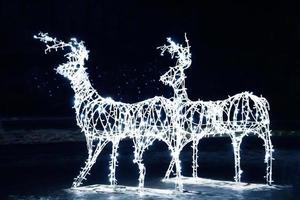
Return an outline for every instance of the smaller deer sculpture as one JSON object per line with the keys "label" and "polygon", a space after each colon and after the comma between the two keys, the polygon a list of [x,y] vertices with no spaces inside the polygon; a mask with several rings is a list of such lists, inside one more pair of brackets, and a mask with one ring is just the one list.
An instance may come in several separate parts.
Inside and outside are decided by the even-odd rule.
{"label": "smaller deer sculpture", "polygon": [[[262,97],[258,97],[248,92],[241,93],[220,101],[191,101],[188,97],[185,86],[185,75],[184,71],[191,66],[191,56],[189,44],[185,34],[186,47],[175,43],[168,38],[169,45],[160,47],[163,53],[166,51],[170,53],[172,57],[177,59],[176,66],[169,69],[166,73],[162,75],[160,79],[164,84],[173,87],[174,95],[173,101],[177,102],[176,106],[181,117],[178,121],[179,127],[176,134],[181,135],[186,138],[181,146],[181,151],[184,146],[192,141],[193,157],[193,162],[192,166],[193,172],[192,176],[197,178],[198,158],[198,151],[197,147],[200,140],[204,137],[214,136],[218,134],[228,135],[231,138],[233,147],[235,164],[235,173],[234,180],[240,183],[242,171],[240,167],[240,146],[244,137],[251,134],[256,135],[264,141],[265,151],[266,175],[265,177],[268,184],[272,184],[272,156],[273,148],[270,137],[269,123],[270,123],[268,111],[269,105],[266,99]],[[173,158],[165,175],[165,179],[169,178],[175,163]]]}

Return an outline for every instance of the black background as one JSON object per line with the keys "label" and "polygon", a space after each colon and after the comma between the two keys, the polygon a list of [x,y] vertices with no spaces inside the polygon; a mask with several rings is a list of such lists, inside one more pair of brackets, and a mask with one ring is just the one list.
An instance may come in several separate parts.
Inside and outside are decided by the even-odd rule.
{"label": "black background", "polygon": [[90,51],[90,59],[86,64],[91,81],[102,96],[109,96],[116,100],[127,102],[135,102],[158,95],[169,97],[173,94],[171,89],[159,82],[159,77],[174,63],[168,55],[161,57],[156,47],[166,43],[166,37],[171,37],[177,42],[183,42],[185,31],[190,41],[193,61],[192,66],[186,72],[188,93],[191,99],[213,100],[222,99],[243,91],[252,91],[257,95],[262,95],[267,98],[271,106],[271,125],[276,128],[294,129],[298,128],[300,91],[299,79],[300,75],[298,50],[299,46],[299,4],[293,1],[238,1],[137,1],[117,1],[87,0],[83,1],[33,0],[22,1],[18,0],[0,0],[0,57],[1,61],[0,72],[1,93],[0,104],[0,117],[42,117],[73,116],[73,94],[68,81],[54,72],[54,67],[63,62],[63,53],[52,53],[44,56],[44,45],[32,37],[40,31],[47,32],[52,36],[67,41],[72,37],[85,41],[87,47]]}

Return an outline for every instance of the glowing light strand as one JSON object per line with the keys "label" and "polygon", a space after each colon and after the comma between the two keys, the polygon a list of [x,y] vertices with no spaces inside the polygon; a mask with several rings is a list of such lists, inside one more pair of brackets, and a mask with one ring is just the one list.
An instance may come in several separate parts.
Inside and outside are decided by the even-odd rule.
{"label": "glowing light strand", "polygon": [[159,78],[163,83],[172,87],[174,91],[174,97],[170,99],[158,96],[139,102],[131,104],[114,101],[113,99],[101,97],[91,85],[83,62],[88,59],[88,53],[83,42],[79,42],[75,39],[71,39],[68,43],[53,38],[43,32],[33,37],[47,44],[45,53],[55,50],[69,48],[70,52],[66,54],[67,62],[58,66],[55,71],[71,81],[71,86],[75,93],[74,107],[76,114],[77,123],[84,133],[86,138],[88,157],[83,168],[75,179],[72,186],[77,187],[85,180],[100,153],[108,143],[112,141],[112,151],[111,155],[109,179],[111,186],[115,187],[117,183],[115,171],[117,166],[118,147],[121,140],[129,136],[134,142],[134,163],[138,164],[139,174],[139,190],[143,191],[146,169],[143,163],[143,152],[156,140],[161,140],[167,144],[171,152],[172,160],[165,176],[167,180],[175,167],[176,181],[176,189],[183,192],[183,187],[181,179],[181,162],[179,157],[183,147],[192,142],[193,156],[193,177],[197,177],[197,163],[198,143],[201,138],[218,134],[225,134],[231,137],[235,158],[235,181],[239,182],[242,174],[240,167],[240,145],[244,136],[254,134],[263,139],[266,152],[265,161],[267,165],[266,183],[272,184],[272,153],[273,149],[270,138],[268,108],[268,102],[264,98],[256,96],[248,92],[241,93],[222,101],[209,102],[189,100],[186,91],[184,70],[190,67],[191,63],[190,45],[185,35],[186,47],[175,43],[169,37],[167,40],[169,44],[158,48],[162,51],[162,55],[166,52],[170,53],[172,57],[177,59],[176,65]]}

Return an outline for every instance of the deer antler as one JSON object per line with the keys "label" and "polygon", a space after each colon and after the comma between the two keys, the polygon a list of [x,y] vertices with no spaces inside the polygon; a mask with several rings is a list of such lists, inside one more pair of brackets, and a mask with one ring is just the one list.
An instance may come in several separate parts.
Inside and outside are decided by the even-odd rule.
{"label": "deer antler", "polygon": [[176,65],[187,66],[188,68],[191,64],[191,57],[189,41],[187,38],[186,34],[185,32],[185,37],[186,47],[184,47],[180,44],[177,44],[170,38],[171,37],[167,38],[167,43],[168,41],[169,45],[164,45],[156,48],[161,50],[161,55],[163,56],[165,52],[166,51],[170,53],[171,55],[172,60],[174,57],[178,59],[177,60]]}
{"label": "deer antler", "polygon": [[55,38],[49,36],[48,33],[43,33],[41,32],[37,34],[39,35],[34,35],[34,38],[37,39],[46,44],[45,54],[47,54],[47,52],[51,52],[52,48],[53,49],[56,51],[59,49],[64,49],[65,47],[69,47],[71,48],[71,52],[64,55],[66,56],[69,62],[74,62],[75,60],[79,64],[83,66],[84,60],[87,60],[89,51],[85,48],[84,43],[83,41],[79,42],[77,42],[76,38],[71,38],[70,42],[66,43],[62,41]]}
{"label": "deer antler", "polygon": [[[69,43],[66,43],[60,40],[57,40],[57,38],[50,37],[48,34],[49,33],[43,33],[41,32],[37,34],[39,35],[34,35],[34,38],[40,40],[40,41],[45,43],[47,48],[45,49],[45,53],[50,52],[53,48],[56,52],[59,49],[64,49],[64,47],[69,47],[73,46]],[[52,43],[52,45],[48,45],[48,43]]]}

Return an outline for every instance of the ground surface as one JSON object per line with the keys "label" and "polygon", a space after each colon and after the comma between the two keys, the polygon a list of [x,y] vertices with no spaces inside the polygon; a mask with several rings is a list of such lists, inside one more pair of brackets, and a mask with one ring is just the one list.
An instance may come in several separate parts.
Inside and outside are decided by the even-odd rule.
{"label": "ground surface", "polygon": [[[89,199],[139,199],[140,195],[129,194],[125,195],[118,193],[114,194],[102,193],[76,192],[67,190],[71,185],[73,179],[78,173],[86,158],[86,148],[84,142],[59,142],[61,143],[0,145],[0,189],[1,197],[11,199]],[[275,147],[274,159],[274,180],[276,185],[291,185],[291,187],[283,188],[279,190],[267,189],[256,191],[249,190],[245,191],[238,191],[226,188],[212,186],[185,184],[184,189],[196,192],[190,199],[239,199],[295,199],[300,193],[300,138],[278,136],[271,138]],[[199,142],[199,176],[211,179],[233,181],[234,171],[232,149],[229,138],[207,138]],[[253,137],[249,137],[242,143],[242,168],[244,172],[241,181],[253,183],[264,183],[265,166],[263,162],[264,156],[262,141]],[[165,183],[161,182],[171,158],[166,146],[159,142],[155,142],[144,155],[147,170],[146,181],[146,187],[157,188],[174,189],[173,183]],[[117,173],[118,184],[129,186],[136,186],[138,182],[137,166],[132,163],[133,155],[132,143],[129,139],[120,143]],[[86,184],[108,184],[108,164],[111,147],[109,144],[100,155]],[[184,176],[191,176],[191,147],[186,147],[181,155],[183,172]],[[163,195],[159,198],[187,199],[185,195]],[[155,198],[147,195],[142,198],[151,199]]]}

